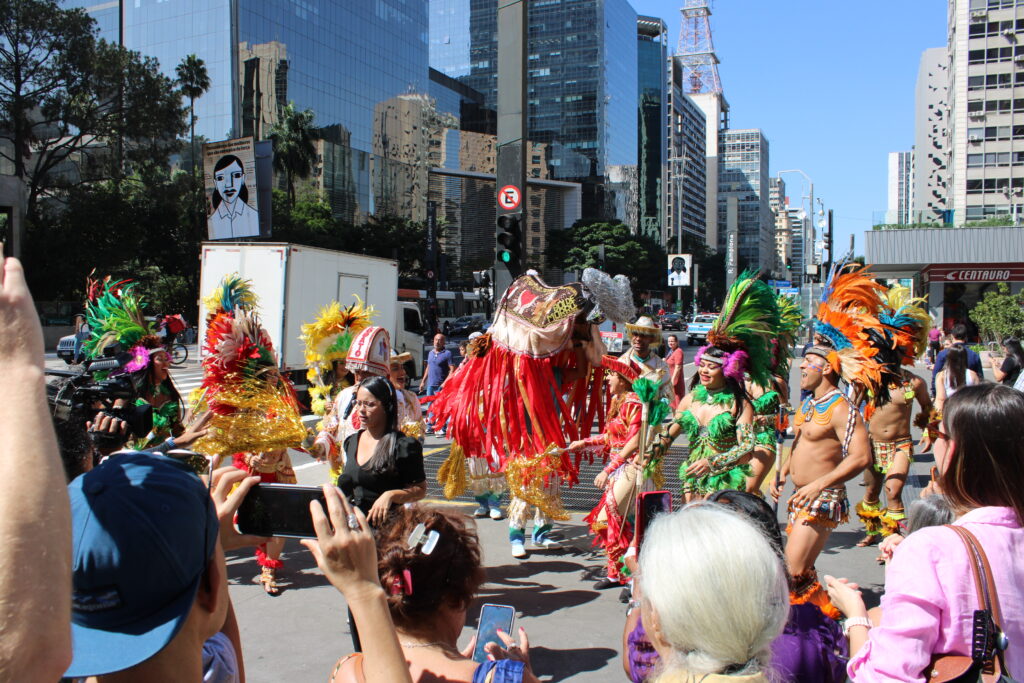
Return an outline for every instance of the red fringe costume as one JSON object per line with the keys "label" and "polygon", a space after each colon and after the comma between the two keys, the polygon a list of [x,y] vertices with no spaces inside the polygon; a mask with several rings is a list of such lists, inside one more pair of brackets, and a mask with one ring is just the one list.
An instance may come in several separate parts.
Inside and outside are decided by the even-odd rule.
{"label": "red fringe costume", "polygon": [[641,431],[642,403],[634,392],[630,391],[625,394],[621,403],[607,422],[602,433],[584,440],[585,444],[584,453],[611,459],[603,470],[608,476],[603,494],[597,505],[584,519],[594,536],[593,545],[602,547],[607,555],[607,573],[609,578],[621,582],[622,578],[619,568],[622,558],[632,541],[634,532],[631,512],[634,505],[629,505],[624,516],[620,510],[622,503],[616,496],[615,484],[624,474],[629,461],[618,454]]}
{"label": "red fringe costume", "polygon": [[[506,472],[511,493],[559,518],[560,503],[542,493],[551,477],[557,477],[571,485],[577,483],[580,454],[574,458],[560,449],[587,432],[600,411],[602,371],[596,367],[593,372],[582,353],[583,340],[573,344],[575,327],[586,322],[580,315],[588,308],[583,289],[579,282],[551,288],[531,274],[515,279],[500,301],[489,333],[476,340],[479,355],[467,359],[457,373],[451,375],[432,402],[431,413],[435,430],[444,424],[454,442],[451,458],[494,453],[492,469]],[[452,477],[464,476],[464,464],[447,463],[443,470]]]}

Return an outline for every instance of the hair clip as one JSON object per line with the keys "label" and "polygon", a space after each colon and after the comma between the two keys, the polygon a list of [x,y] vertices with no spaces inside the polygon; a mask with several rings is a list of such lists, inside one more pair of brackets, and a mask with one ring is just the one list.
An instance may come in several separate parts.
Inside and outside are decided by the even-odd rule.
{"label": "hair clip", "polygon": [[408,539],[408,544],[410,549],[414,549],[422,545],[422,554],[430,555],[436,546],[440,536],[439,532],[435,530],[427,532],[425,524],[421,522],[413,530]]}

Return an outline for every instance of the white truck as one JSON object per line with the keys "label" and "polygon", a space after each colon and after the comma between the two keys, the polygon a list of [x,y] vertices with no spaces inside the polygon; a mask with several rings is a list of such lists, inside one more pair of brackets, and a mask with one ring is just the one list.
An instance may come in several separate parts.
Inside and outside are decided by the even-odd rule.
{"label": "white truck", "polygon": [[[423,327],[419,311],[414,302],[398,302],[398,263],[393,260],[285,243],[204,242],[202,246],[201,259],[200,295],[205,297],[228,275],[235,273],[251,281],[259,300],[258,310],[262,324],[268,332],[280,359],[282,371],[289,372],[300,392],[306,385],[304,347],[300,337],[302,325],[313,321],[322,307],[335,300],[345,306],[356,302],[355,295],[378,312],[373,323],[387,329],[396,353],[411,352],[414,368],[406,367],[411,377],[417,377],[423,366]],[[205,311],[201,311],[198,340],[205,339]]]}

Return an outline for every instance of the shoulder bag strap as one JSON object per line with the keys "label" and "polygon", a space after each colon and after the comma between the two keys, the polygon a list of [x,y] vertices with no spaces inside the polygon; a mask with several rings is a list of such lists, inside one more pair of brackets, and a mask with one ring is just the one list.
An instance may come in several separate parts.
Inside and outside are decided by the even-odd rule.
{"label": "shoulder bag strap", "polygon": [[[970,558],[980,607],[989,612],[992,622],[996,629],[995,638],[1005,637],[1001,624],[1002,620],[1001,611],[996,587],[987,555],[975,535],[964,527],[947,525],[959,535],[965,546]],[[998,672],[1009,676],[1005,663],[1003,652],[997,644],[994,649],[993,664],[998,663],[999,667]]]}

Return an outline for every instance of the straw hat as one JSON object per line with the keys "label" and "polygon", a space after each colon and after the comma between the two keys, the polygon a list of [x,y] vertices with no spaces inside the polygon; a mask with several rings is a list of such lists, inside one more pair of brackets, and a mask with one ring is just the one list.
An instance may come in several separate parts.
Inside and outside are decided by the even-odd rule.
{"label": "straw hat", "polygon": [[625,327],[628,333],[640,335],[644,336],[657,337],[661,334],[661,328],[657,326],[651,317],[647,316],[642,316],[633,324],[627,323]]}

